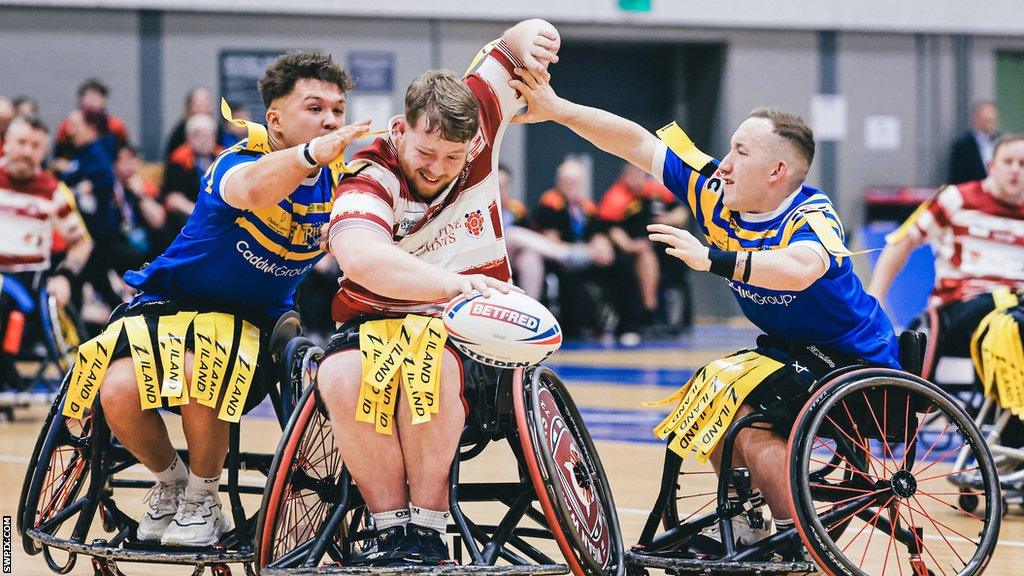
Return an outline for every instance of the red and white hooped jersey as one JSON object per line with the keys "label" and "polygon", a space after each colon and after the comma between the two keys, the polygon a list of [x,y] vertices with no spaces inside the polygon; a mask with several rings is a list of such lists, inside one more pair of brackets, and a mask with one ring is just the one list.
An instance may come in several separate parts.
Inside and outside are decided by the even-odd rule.
{"label": "red and white hooped jersey", "polygon": [[[338,185],[331,218],[331,237],[343,230],[357,227],[380,231],[400,248],[418,258],[457,273],[477,273],[508,281],[511,275],[502,229],[500,201],[496,171],[501,140],[511,118],[525,105],[525,100],[507,84],[514,75],[513,68],[523,66],[502,40],[488,45],[467,72],[464,81],[476,97],[480,110],[480,129],[471,142],[466,166],[452,184],[431,201],[425,201],[412,193],[401,172],[396,146],[390,137],[383,137],[355,155],[353,161],[365,161],[369,164],[357,173],[343,178]],[[389,298],[374,293],[343,276],[332,304],[332,315],[335,321],[342,322],[363,314],[399,314],[416,313],[438,315],[446,302],[421,302]]]}
{"label": "red and white hooped jersey", "polygon": [[956,301],[966,300],[1003,286],[1024,291],[1024,206],[1013,206],[1000,202],[984,189],[980,180],[945,188],[930,201],[926,209],[922,211],[909,231],[912,236],[930,243],[935,253],[935,267],[936,277],[929,306],[940,306]]}
{"label": "red and white hooped jersey", "polygon": [[68,242],[73,242],[87,234],[84,224],[74,205],[73,195],[69,189],[47,172],[41,172],[27,182],[13,181],[4,169],[0,166],[0,271],[9,273],[46,270],[50,267],[50,261],[54,231],[58,231]]}

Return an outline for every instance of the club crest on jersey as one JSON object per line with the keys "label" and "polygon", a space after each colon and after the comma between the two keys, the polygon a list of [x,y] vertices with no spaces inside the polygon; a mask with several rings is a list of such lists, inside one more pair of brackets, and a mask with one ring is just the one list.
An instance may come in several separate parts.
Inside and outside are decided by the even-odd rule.
{"label": "club crest on jersey", "polygon": [[466,214],[464,216],[464,228],[471,237],[478,238],[481,236],[485,225],[485,220],[480,209]]}

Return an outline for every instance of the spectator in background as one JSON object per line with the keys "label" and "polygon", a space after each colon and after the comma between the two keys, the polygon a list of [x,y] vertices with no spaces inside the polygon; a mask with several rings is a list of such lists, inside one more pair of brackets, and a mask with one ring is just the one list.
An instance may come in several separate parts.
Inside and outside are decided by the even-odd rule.
{"label": "spectator in background", "polygon": [[[236,144],[243,139],[247,137],[247,128],[243,126],[239,126],[233,123],[223,119],[219,128],[218,143],[226,149]],[[232,115],[235,120],[252,120],[251,111],[248,106],[242,103],[231,106],[232,111]]]}
{"label": "spectator in background", "polygon": [[992,160],[995,142],[998,137],[998,111],[994,103],[989,101],[982,101],[975,104],[972,109],[972,124],[971,129],[962,134],[953,144],[949,168],[949,184],[959,184],[967,182],[983,180],[988,174],[987,167]]}
{"label": "spectator in background", "polygon": [[[193,117],[199,115],[214,117],[216,114],[212,92],[207,87],[197,87],[190,90],[186,97],[185,106],[181,117],[172,132],[165,147],[165,157],[169,158],[187,139],[187,123]],[[224,135],[223,126],[215,125],[215,141],[220,142]],[[251,115],[242,117],[238,115],[238,110],[232,109],[236,118],[250,119]],[[244,138],[244,129],[242,133]]]}
{"label": "spectator in background", "polygon": [[[123,120],[116,116],[110,115],[107,109],[109,90],[105,84],[96,78],[88,78],[77,88],[77,109],[84,112],[88,111],[101,113],[106,116],[106,126],[101,133],[112,135],[116,143],[115,149],[112,150],[111,155],[116,152],[116,148],[126,143],[128,139],[127,129]],[[68,133],[68,117],[59,125],[56,136],[55,156],[59,158],[69,158],[74,147]]]}
{"label": "spectator in background", "polygon": [[182,228],[193,210],[198,197],[200,181],[216,156],[224,149],[216,144],[217,122],[209,114],[198,114],[190,117],[185,127],[186,141],[178,146],[169,156],[165,164],[163,185],[161,191],[161,198],[167,212],[166,234],[172,239]]}
{"label": "spectator in background", "polygon": [[[555,267],[559,280],[559,300],[562,327],[567,337],[584,337],[589,332],[600,335],[604,332],[598,306],[603,297],[620,316],[616,332],[623,345],[635,345],[639,343],[637,302],[638,298],[636,282],[632,280],[632,262],[628,255],[616,250],[612,261],[602,266],[597,264],[581,269],[571,269],[566,266]],[[551,239],[567,244],[586,243],[592,246],[610,245],[603,224],[597,216],[597,208],[589,196],[586,167],[578,161],[570,159],[563,162],[556,171],[556,186],[542,194],[535,216],[537,229]],[[596,287],[601,295],[593,293],[589,287]]]}
{"label": "spectator in background", "polygon": [[87,228],[98,249],[93,251],[83,272],[82,279],[90,284],[105,305],[112,309],[123,300],[111,284],[107,273],[113,268],[112,249],[120,240],[120,216],[113,196],[115,180],[113,169],[113,155],[116,151],[105,131],[108,125],[106,116],[101,112],[89,110],[75,110],[67,117],[67,133],[71,143],[70,159],[66,161],[61,178],[73,191]]}
{"label": "spectator in background", "polygon": [[688,220],[687,211],[667,188],[653,180],[647,173],[627,162],[623,166],[619,179],[608,188],[602,198],[598,210],[598,215],[608,226],[608,236],[618,249],[632,256],[643,308],[640,323],[645,326],[653,325],[658,306],[661,269],[658,255],[648,237],[647,225],[658,223],[684,228]]}
{"label": "spectator in background", "polygon": [[17,96],[12,100],[15,110],[15,115],[29,119],[38,118],[39,106],[37,101],[27,96]]}
{"label": "spectator in background", "polygon": [[6,132],[11,121],[15,116],[15,108],[10,98],[0,95],[0,158],[4,157],[3,146]]}
{"label": "spectator in background", "polygon": [[152,257],[162,252],[166,246],[161,245],[160,233],[166,221],[166,213],[164,207],[158,202],[159,190],[154,184],[143,179],[139,172],[140,160],[136,149],[127,143],[118,151],[114,164],[115,183],[113,190],[113,199],[119,213],[121,240],[114,248],[117,252],[113,268],[120,276],[129,269],[139,268]]}
{"label": "spectator in background", "polygon": [[498,165],[498,184],[502,207],[502,218],[507,251],[516,283],[528,295],[539,300],[543,295],[545,261],[552,262],[570,270],[584,268],[593,263],[603,266],[610,265],[615,255],[612,246],[603,238],[597,238],[589,244],[582,242],[570,243],[541,234],[529,228],[530,219],[524,204],[511,196],[511,173],[505,165]]}

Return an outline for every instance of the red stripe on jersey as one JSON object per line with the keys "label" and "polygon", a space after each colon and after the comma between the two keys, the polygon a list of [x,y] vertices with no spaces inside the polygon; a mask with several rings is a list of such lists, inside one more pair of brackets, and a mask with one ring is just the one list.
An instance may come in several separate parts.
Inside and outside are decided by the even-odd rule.
{"label": "red stripe on jersey", "polygon": [[349,212],[336,215],[330,222],[331,227],[343,221],[362,220],[370,222],[377,225],[385,231],[389,236],[393,233],[392,228],[387,222],[375,214]]}
{"label": "red stripe on jersey", "polygon": [[51,215],[41,211],[38,205],[30,205],[30,207],[0,206],[0,212],[13,215],[20,218],[44,221],[51,219]]}
{"label": "red stripe on jersey", "polygon": [[501,225],[499,209],[498,210],[497,202],[492,201],[488,208],[490,216],[491,224],[497,239],[502,239],[503,235],[503,230]]}
{"label": "red stripe on jersey", "polygon": [[337,188],[336,195],[336,199],[347,194],[368,194],[376,197],[382,200],[390,207],[394,208],[394,199],[381,184],[372,178],[361,175],[357,175],[353,177],[342,179]]}
{"label": "red stripe on jersey", "polygon": [[0,266],[9,266],[27,264],[34,264],[46,262],[46,257],[42,255],[32,255],[16,256],[0,254]]}

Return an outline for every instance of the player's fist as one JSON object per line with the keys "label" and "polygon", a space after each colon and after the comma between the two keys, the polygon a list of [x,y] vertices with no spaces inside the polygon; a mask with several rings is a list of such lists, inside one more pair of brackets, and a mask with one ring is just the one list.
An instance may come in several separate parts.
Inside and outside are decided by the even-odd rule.
{"label": "player's fist", "polygon": [[668,245],[666,253],[681,260],[694,270],[703,271],[710,270],[711,262],[708,257],[709,248],[705,246],[688,231],[662,224],[653,224],[646,227],[649,232],[649,239],[653,242],[661,242]]}

